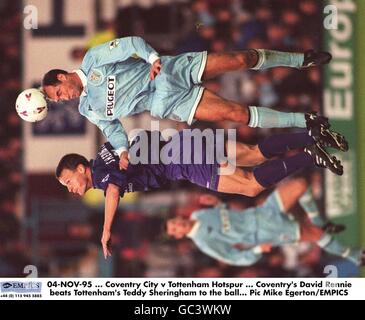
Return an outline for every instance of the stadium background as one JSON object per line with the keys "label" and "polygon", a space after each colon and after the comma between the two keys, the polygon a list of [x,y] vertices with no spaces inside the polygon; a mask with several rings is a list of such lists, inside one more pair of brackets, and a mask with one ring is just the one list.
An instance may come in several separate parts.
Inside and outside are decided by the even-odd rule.
{"label": "stadium background", "polygon": [[[138,35],[144,37],[160,54],[177,54],[182,52],[208,50],[215,52],[259,47],[292,51],[313,48],[324,48],[332,52],[334,59],[327,68],[302,71],[280,68],[262,72],[234,72],[206,84],[209,88],[232,100],[294,111],[319,110],[332,119],[333,127],[342,132],[349,138],[351,149],[347,155],[338,155],[344,161],[345,173],[340,179],[330,173],[318,171],[304,173],[310,181],[317,201],[326,216],[349,226],[340,238],[348,244],[356,245],[365,244],[365,208],[364,170],[361,166],[365,159],[365,151],[363,146],[365,115],[364,97],[365,73],[361,53],[365,49],[364,38],[358,30],[364,30],[364,19],[360,19],[360,12],[365,12],[365,1],[265,0],[82,0],[76,1],[64,0],[4,1],[0,3],[1,82],[0,91],[2,104],[0,134],[1,138],[0,153],[1,168],[0,195],[0,276],[25,276],[23,270],[26,265],[36,265],[39,276],[55,276],[88,277],[98,276],[215,277],[326,276],[323,269],[327,265],[336,265],[340,276],[359,276],[361,271],[345,260],[324,254],[314,245],[287,246],[275,250],[253,267],[230,267],[202,255],[188,240],[178,242],[167,239],[162,233],[162,221],[172,215],[188,215],[198,207],[198,195],[204,191],[186,184],[174,184],[167,190],[145,194],[132,194],[122,199],[113,234],[113,258],[104,261],[99,243],[103,218],[103,194],[90,191],[81,201],[64,191],[54,177],[54,168],[63,153],[76,152],[92,157],[103,140],[97,129],[77,113],[77,101],[60,106],[52,105],[47,119],[35,125],[22,122],[15,113],[14,102],[21,89],[39,86],[42,76],[47,70],[57,67],[72,70],[79,66],[85,49],[118,36]],[[237,127],[240,140],[253,143],[263,136],[280,130],[259,130]],[[325,18],[324,7],[332,3],[338,8],[338,29],[325,29],[323,23]],[[222,198],[232,205],[243,208],[264,200],[264,194],[256,199],[233,196]],[[146,114],[122,121],[128,130],[134,127],[149,128],[151,118]],[[27,24],[36,22],[29,19],[35,9],[38,14],[37,29],[28,29]],[[183,125],[162,120],[160,128],[174,127],[181,129]],[[218,123],[216,127],[233,128],[231,123]]]}

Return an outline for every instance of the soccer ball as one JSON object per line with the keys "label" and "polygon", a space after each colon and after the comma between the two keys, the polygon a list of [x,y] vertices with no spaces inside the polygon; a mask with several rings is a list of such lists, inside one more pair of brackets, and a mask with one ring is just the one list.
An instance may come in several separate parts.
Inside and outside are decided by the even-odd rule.
{"label": "soccer ball", "polygon": [[43,120],[47,115],[48,111],[47,102],[43,93],[38,89],[31,88],[33,89],[27,89],[20,93],[17,98],[16,103],[16,110],[21,119],[30,122],[35,122]]}

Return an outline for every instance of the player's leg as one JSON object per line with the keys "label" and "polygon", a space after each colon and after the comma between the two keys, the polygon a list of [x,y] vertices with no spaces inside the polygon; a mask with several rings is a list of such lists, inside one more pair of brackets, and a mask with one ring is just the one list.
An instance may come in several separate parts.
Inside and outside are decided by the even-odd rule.
{"label": "player's leg", "polygon": [[210,121],[214,122],[216,121],[227,120],[236,122],[247,125],[250,117],[249,112],[248,106],[244,105],[231,101],[225,99],[215,94],[209,90],[205,89],[196,110],[194,115],[194,119],[204,121]]}
{"label": "player's leg", "polygon": [[[214,122],[224,120],[231,121],[252,127],[269,128],[280,128],[295,127],[306,128],[313,139],[324,146],[330,146],[344,151],[348,149],[346,140],[343,136],[333,131],[329,130],[330,125],[327,118],[319,116],[314,113],[305,113],[281,112],[267,108],[250,106],[227,100],[200,86],[196,85],[191,88],[188,95],[176,99],[170,100],[160,99],[159,95],[154,96],[151,114],[158,117],[165,118],[165,117],[180,121],[185,121],[190,125],[193,119],[197,120]],[[166,116],[164,109],[160,107],[171,104],[175,105]]]}
{"label": "player's leg", "polygon": [[266,159],[268,159],[284,154],[290,150],[302,149],[315,143],[313,139],[307,132],[302,132],[300,133],[296,133],[278,134],[272,135],[262,140],[258,143],[258,147],[260,151]]}
{"label": "player's leg", "polygon": [[255,166],[260,164],[271,158],[284,154],[288,151],[305,147],[314,143],[313,138],[309,136],[307,132],[295,133],[273,135],[261,141],[256,145],[250,145],[239,142],[227,140],[226,143],[226,150],[234,150],[234,146],[236,149],[236,153],[235,162],[237,166]]}
{"label": "player's leg", "polygon": [[206,80],[211,79],[223,73],[231,71],[240,70],[245,70],[250,69],[257,65],[259,58],[259,54],[257,50],[252,49],[237,52],[217,53],[208,53],[206,65],[203,73],[202,80]]}
{"label": "player's leg", "polygon": [[235,153],[231,156],[228,152],[228,161],[229,161],[239,167],[250,167],[258,165],[266,161],[267,160],[262,153],[257,145],[250,145],[234,141],[228,140],[225,142],[226,150],[235,150]]}
{"label": "player's leg", "polygon": [[286,177],[294,173],[299,170],[309,167],[313,167],[314,163],[313,159],[307,154],[303,152],[296,154],[296,155],[280,159],[272,160],[266,162],[262,165],[254,169],[253,172],[255,178],[258,183],[265,188],[273,186]]}
{"label": "player's leg", "polygon": [[239,194],[248,196],[253,197],[262,192],[265,188],[257,182],[252,172],[246,171],[236,167],[234,173],[230,175],[220,175],[217,190],[218,192],[235,194]]}
{"label": "player's leg", "polygon": [[264,190],[276,184],[286,177],[303,168],[314,165],[313,159],[307,154],[302,152],[294,156],[281,159],[268,161],[264,164],[256,168],[251,172],[238,168],[237,167],[232,175],[220,175],[217,191],[227,193],[235,193],[250,196],[255,196]]}
{"label": "player's leg", "polygon": [[[319,210],[317,204],[316,204],[310,189],[307,189],[304,194],[300,197],[299,202],[306,214],[303,218],[307,225],[311,224],[322,230],[322,234],[320,238],[316,240],[309,240],[314,241],[324,250],[329,253],[346,258],[352,261],[356,264],[360,264],[361,260],[361,254],[360,250],[344,245],[334,238],[330,233],[336,233],[340,232],[344,230],[344,226],[330,223],[321,218]],[[308,227],[309,231],[313,230],[313,227]]]}
{"label": "player's leg", "polygon": [[343,244],[332,236],[324,231],[320,239],[316,240],[316,243],[325,251],[331,254],[342,257],[351,261],[357,265],[363,265],[365,261],[365,251],[358,248],[351,247]]}
{"label": "player's leg", "polygon": [[[252,127],[269,128],[282,128],[293,127],[306,128],[310,131],[310,135],[320,143],[324,142],[337,149],[344,150],[347,143],[343,136],[328,129],[330,126],[327,118],[311,113],[302,113],[282,112],[264,107],[246,106],[223,98],[206,89],[205,89],[197,106],[192,112],[191,118],[197,120],[214,122],[224,120],[232,121]],[[313,130],[316,128],[321,128],[321,130]]]}
{"label": "player's leg", "polygon": [[293,156],[274,160],[267,161],[259,167],[255,167],[254,172],[256,180],[263,186],[267,188],[275,184],[285,177],[290,175],[298,170],[315,165],[323,168],[327,168],[337,175],[343,175],[343,168],[340,161],[326,152],[325,150],[314,145],[316,148],[311,149],[310,153],[307,149],[313,145],[308,146],[304,150]]}
{"label": "player's leg", "polygon": [[248,69],[261,70],[274,67],[282,66],[298,68],[304,68],[312,66],[316,66],[328,63],[332,57],[328,52],[314,52],[312,49],[304,53],[289,52],[261,49],[250,49],[236,52],[220,53],[212,53],[208,54],[207,60],[202,79],[205,80],[213,78],[223,73],[236,70],[246,70]]}
{"label": "player's leg", "polygon": [[351,261],[357,265],[363,265],[365,261],[365,256],[364,252],[357,248],[352,247],[344,245],[320,227],[313,224],[308,217],[309,216],[304,216],[300,222],[300,232],[301,234],[300,241],[305,241],[314,242],[325,251],[331,254],[342,257]]}
{"label": "player's leg", "polygon": [[226,120],[240,123],[251,127],[270,128],[294,127],[307,128],[308,115],[301,113],[291,113],[281,112],[267,108],[261,107],[251,107],[227,100],[206,89],[205,88],[201,99],[195,111],[194,119],[204,121],[213,121],[211,122]]}
{"label": "player's leg", "polygon": [[281,201],[282,207],[283,212],[287,213],[290,209],[294,207],[298,201],[305,192],[307,189],[307,183],[305,179],[303,178],[299,178],[291,180],[290,180],[283,183],[278,186],[277,189],[278,194]]}
{"label": "player's leg", "polygon": [[306,215],[311,221],[314,224],[322,228],[327,232],[332,234],[341,232],[345,230],[345,226],[341,224],[336,224],[324,219],[321,215],[318,207],[313,195],[311,188],[309,186],[305,191],[299,199],[299,203],[303,209]]}
{"label": "player's leg", "polygon": [[300,241],[304,241],[315,242],[319,241],[323,236],[325,234],[323,230],[319,227],[311,223],[311,221],[306,216],[302,218],[299,225],[300,227]]}

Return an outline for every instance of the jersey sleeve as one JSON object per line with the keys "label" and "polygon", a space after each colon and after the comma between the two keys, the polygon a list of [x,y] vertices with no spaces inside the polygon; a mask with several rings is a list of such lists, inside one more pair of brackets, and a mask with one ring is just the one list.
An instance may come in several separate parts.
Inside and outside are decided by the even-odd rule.
{"label": "jersey sleeve", "polygon": [[131,57],[138,57],[143,59],[147,62],[153,64],[159,57],[158,53],[143,39],[139,37],[126,37],[124,38],[120,38],[103,44],[95,47],[89,50],[86,55],[87,59],[92,59],[95,65],[100,66],[105,64],[121,62]]}
{"label": "jersey sleeve", "polygon": [[123,197],[124,195],[127,184],[127,180],[125,174],[121,171],[110,167],[105,170],[103,175],[100,180],[98,185],[100,189],[104,190],[104,196],[106,195],[106,191],[108,187],[109,184],[113,184],[119,187],[119,193],[120,197]]}
{"label": "jersey sleeve", "polygon": [[99,188],[104,190],[104,195],[106,191],[109,184],[114,184],[120,188],[120,196],[122,197],[128,184],[126,172],[119,169],[119,157],[115,153],[113,148],[110,143],[106,142],[100,149],[97,157],[95,161],[96,165],[94,168],[94,176],[96,180],[97,184]]}
{"label": "jersey sleeve", "polygon": [[111,121],[103,120],[96,120],[88,117],[89,121],[95,124],[102,132],[105,137],[112,146],[118,153],[118,156],[124,150],[128,151],[129,147],[128,137],[124,128],[119,120],[115,119]]}
{"label": "jersey sleeve", "polygon": [[125,190],[127,187],[127,181],[126,176],[124,172],[120,170],[116,171],[118,170],[113,169],[112,171],[111,169],[110,175],[105,183],[104,194],[105,196],[107,188],[110,183],[115,185],[119,187],[119,196],[122,197],[124,196]]}

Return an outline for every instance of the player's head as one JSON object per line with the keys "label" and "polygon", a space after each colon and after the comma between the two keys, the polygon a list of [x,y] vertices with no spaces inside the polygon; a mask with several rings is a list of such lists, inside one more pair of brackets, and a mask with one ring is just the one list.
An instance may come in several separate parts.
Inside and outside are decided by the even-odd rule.
{"label": "player's head", "polygon": [[177,217],[169,219],[166,222],[166,232],[168,236],[173,237],[177,239],[181,239],[182,238],[187,234],[189,233],[193,226],[194,222],[194,221],[184,218],[180,217]]}
{"label": "player's head", "polygon": [[67,71],[59,69],[54,69],[47,72],[44,76],[42,82],[43,91],[50,100],[57,101],[65,101],[80,97],[83,90],[82,82],[76,73],[68,73]]}
{"label": "player's head", "polygon": [[69,192],[77,194],[82,195],[88,190],[92,187],[92,180],[91,175],[90,164],[88,160],[84,157],[78,154],[68,154],[63,156],[58,165],[56,169],[56,176],[59,182],[67,188]]}

